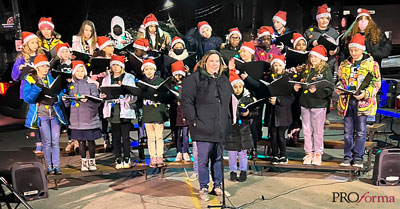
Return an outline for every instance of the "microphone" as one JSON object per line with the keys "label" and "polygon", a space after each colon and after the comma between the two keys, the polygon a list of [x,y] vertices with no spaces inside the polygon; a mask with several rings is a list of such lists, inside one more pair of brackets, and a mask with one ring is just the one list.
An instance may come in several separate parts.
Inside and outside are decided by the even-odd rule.
{"label": "microphone", "polygon": [[218,73],[216,72],[214,72],[213,76],[214,74],[214,78],[218,78]]}

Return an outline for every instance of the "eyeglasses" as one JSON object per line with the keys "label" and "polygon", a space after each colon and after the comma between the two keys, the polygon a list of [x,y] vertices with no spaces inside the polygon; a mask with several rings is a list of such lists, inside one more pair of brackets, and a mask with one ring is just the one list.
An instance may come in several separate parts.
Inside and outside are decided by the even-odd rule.
{"label": "eyeglasses", "polygon": [[240,40],[240,37],[232,37],[229,39],[236,40]]}

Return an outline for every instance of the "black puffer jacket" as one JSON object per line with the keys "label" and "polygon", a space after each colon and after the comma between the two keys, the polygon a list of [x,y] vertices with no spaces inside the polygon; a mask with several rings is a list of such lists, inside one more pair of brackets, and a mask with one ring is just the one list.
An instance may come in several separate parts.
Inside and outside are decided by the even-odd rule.
{"label": "black puffer jacket", "polygon": [[230,151],[237,151],[246,150],[250,149],[254,147],[253,139],[252,138],[250,126],[252,121],[251,119],[259,115],[257,108],[253,109],[251,108],[248,116],[241,116],[240,112],[241,108],[239,107],[243,104],[244,106],[254,101],[250,94],[250,92],[245,88],[241,98],[236,98],[240,100],[238,100],[237,111],[236,110],[237,119],[236,124],[232,125],[232,129],[225,143],[224,149]]}
{"label": "black puffer jacket", "polygon": [[232,121],[231,117],[230,108],[231,98],[233,90],[229,80],[229,76],[227,70],[221,73],[218,78],[214,78],[209,75],[205,69],[198,68],[198,70],[183,80],[182,89],[181,105],[185,116],[189,122],[189,128],[191,136],[194,141],[213,142],[220,142],[221,137],[225,140],[229,134]]}

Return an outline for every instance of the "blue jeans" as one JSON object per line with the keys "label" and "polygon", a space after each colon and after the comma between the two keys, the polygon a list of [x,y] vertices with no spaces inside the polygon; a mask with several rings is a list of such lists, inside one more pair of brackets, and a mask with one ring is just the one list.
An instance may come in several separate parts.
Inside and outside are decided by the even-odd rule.
{"label": "blue jeans", "polygon": [[[187,153],[189,152],[188,147],[189,149],[189,143],[188,128],[190,127],[184,126],[176,126],[175,129],[174,133],[176,138],[177,148],[177,154],[178,152],[183,153]],[[182,150],[182,146],[183,144],[183,148]]]}
{"label": "blue jeans", "polygon": [[[344,139],[345,143],[344,152],[344,158],[349,159],[353,159],[353,155],[355,160],[362,160],[364,155],[366,138],[366,128],[367,116],[352,116],[348,117],[345,117],[344,122]],[[354,142],[354,131],[356,132],[356,136],[355,143]]]}
{"label": "blue jeans", "polygon": [[198,174],[198,155],[197,142],[195,141],[193,141],[192,144],[193,149],[192,150],[193,154],[192,152],[193,158],[193,169],[194,173]]}
{"label": "blue jeans", "polygon": [[222,167],[221,150],[221,143],[209,142],[203,142],[197,141],[196,143],[198,151],[198,174],[200,189],[207,188],[208,190],[209,176],[209,171],[208,167],[209,163],[209,160],[211,160],[211,173],[213,180],[214,184],[214,188],[219,187],[222,181],[222,170],[221,165]]}
{"label": "blue jeans", "polygon": [[43,150],[45,161],[47,165],[47,167],[59,167],[60,165],[60,151],[59,142],[60,130],[61,126],[58,124],[57,119],[56,117],[51,117],[45,116],[47,117],[39,117],[40,121],[40,123],[39,130],[43,145]]}
{"label": "blue jeans", "polygon": [[239,152],[237,151],[228,151],[229,159],[229,167],[231,172],[236,172],[237,170],[237,156],[239,156],[239,167],[240,171],[247,171],[248,160],[247,151],[248,150],[243,150]]}

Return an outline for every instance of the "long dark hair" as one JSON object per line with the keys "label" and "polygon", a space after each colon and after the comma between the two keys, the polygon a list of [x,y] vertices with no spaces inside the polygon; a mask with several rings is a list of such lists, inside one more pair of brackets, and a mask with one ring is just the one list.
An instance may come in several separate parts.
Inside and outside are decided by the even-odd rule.
{"label": "long dark hair", "polygon": [[[162,44],[161,42],[163,41],[161,37],[163,35],[159,33],[159,27],[160,26],[156,25],[156,32],[155,30],[156,40],[155,38],[156,42],[154,48],[158,50],[161,46],[162,45],[158,46],[158,43]],[[145,32],[145,38],[149,40],[150,46],[151,47],[152,47],[152,43],[151,43],[152,41],[150,37],[149,27],[146,27]]]}

